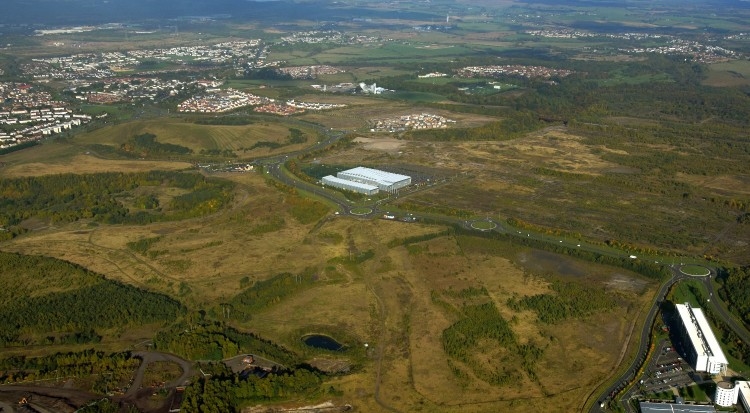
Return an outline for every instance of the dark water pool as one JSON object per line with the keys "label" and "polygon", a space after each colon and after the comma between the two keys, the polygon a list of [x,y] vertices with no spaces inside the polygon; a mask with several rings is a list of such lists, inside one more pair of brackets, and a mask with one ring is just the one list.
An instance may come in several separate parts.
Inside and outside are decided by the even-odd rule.
{"label": "dark water pool", "polygon": [[335,351],[343,350],[344,346],[340,343],[339,343],[334,339],[328,336],[316,334],[313,334],[302,337],[303,342],[307,345],[311,347],[328,350]]}

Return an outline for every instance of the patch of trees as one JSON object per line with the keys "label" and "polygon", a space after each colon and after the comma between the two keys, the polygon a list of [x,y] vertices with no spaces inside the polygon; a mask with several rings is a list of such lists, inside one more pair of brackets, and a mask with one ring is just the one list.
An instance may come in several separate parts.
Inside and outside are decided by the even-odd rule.
{"label": "patch of trees", "polygon": [[388,242],[387,245],[390,249],[397,246],[406,246],[411,244],[418,243],[445,236],[451,235],[452,233],[451,229],[447,229],[442,231],[420,235],[403,238],[395,238]]}
{"label": "patch of trees", "polygon": [[0,149],[0,155],[3,155],[35,146],[39,144],[39,142],[37,141],[28,141],[23,143],[9,147]]}
{"label": "patch of trees", "polygon": [[[537,379],[533,368],[545,350],[531,343],[520,346],[509,323],[501,316],[493,302],[489,301],[481,304],[461,306],[458,310],[462,318],[442,332],[442,342],[444,350],[449,357],[467,367],[480,379],[494,385],[502,386],[516,383],[523,377],[519,367],[532,379]],[[477,354],[488,341],[493,341],[492,347],[500,347],[502,356]],[[455,295],[469,297],[486,296],[486,290],[475,289],[464,294],[459,293]],[[459,377],[466,374],[454,362],[452,370]]]}
{"label": "patch of trees", "polygon": [[163,238],[162,236],[156,236],[158,237],[143,238],[136,241],[129,242],[126,244],[128,248],[143,255],[146,255],[149,249],[157,242]]}
{"label": "patch of trees", "polygon": [[253,312],[270,306],[279,303],[285,298],[308,288],[320,280],[315,267],[311,267],[299,274],[284,273],[278,274],[269,279],[255,282],[251,287],[246,289],[232,299],[228,305],[231,310],[229,316],[244,321],[250,320]]}
{"label": "patch of trees", "polygon": [[0,345],[52,344],[97,342],[102,338],[95,330],[173,320],[184,312],[184,306],[168,297],[105,279],[101,276],[77,265],[53,258],[0,252],[0,280],[8,290],[0,295]]}
{"label": "patch of trees", "polygon": [[156,141],[156,135],[147,133],[136,136],[121,145],[120,148],[123,151],[137,154],[141,157],[165,155],[175,154],[176,155],[187,155],[193,153],[192,149],[179,145],[167,143],[161,143]]}
{"label": "patch of trees", "polygon": [[285,146],[304,143],[308,140],[306,135],[300,130],[295,128],[288,128],[290,133],[285,142],[281,143],[280,142],[264,141],[257,141],[251,146],[247,148],[240,148],[244,151],[247,151],[259,148],[265,147],[271,150],[280,148]]}
{"label": "patch of trees", "polygon": [[275,362],[289,366],[293,366],[299,364],[299,358],[297,354],[275,343],[251,333],[244,333],[217,322],[206,321],[202,314],[197,318],[191,315],[186,321],[176,324],[168,330],[158,332],[154,339],[154,345],[157,350],[171,352],[192,360],[219,360],[244,353],[250,353],[259,355]]}
{"label": "patch of trees", "polygon": [[285,203],[289,206],[291,215],[300,223],[304,225],[314,223],[326,216],[331,209],[325,204],[312,199],[299,196],[289,196],[285,198]]}
{"label": "patch of trees", "polygon": [[[82,219],[91,219],[108,223],[129,223],[136,224],[189,218],[206,215],[217,211],[229,202],[234,185],[229,181],[207,178],[195,173],[152,171],[140,173],[67,174],[4,179],[0,181],[0,227],[11,230],[25,220],[33,217],[58,222],[70,222]],[[167,206],[169,211],[129,211],[118,198],[130,196],[132,190],[142,186],[153,186],[174,187],[192,191],[176,197]],[[147,196],[136,203],[145,206],[156,206],[158,200]]]}
{"label": "patch of trees", "polygon": [[273,372],[262,378],[252,374],[243,379],[237,379],[231,376],[213,376],[209,378],[202,378],[186,388],[180,410],[190,413],[227,413],[240,412],[242,407],[251,403],[280,401],[307,396],[320,390],[323,380],[320,373],[306,369],[298,368]]}
{"label": "patch of trees", "polygon": [[552,324],[569,319],[576,319],[585,317],[595,313],[612,309],[615,305],[614,300],[601,289],[590,288],[579,284],[554,280],[550,287],[556,294],[539,294],[531,296],[525,296],[520,299],[512,298],[508,299],[508,306],[515,311],[526,310],[532,310],[536,312],[540,321],[547,324]]}
{"label": "patch of trees", "polygon": [[722,298],[728,305],[729,310],[740,317],[742,321],[746,326],[750,326],[750,265],[743,267],[721,268],[718,278],[721,282],[722,286],[719,292]]}
{"label": "patch of trees", "polygon": [[[89,377],[95,375],[101,378],[94,382],[91,390],[101,394],[105,392],[104,377],[110,378],[114,384],[131,375],[141,362],[128,352],[110,353],[90,349],[78,352],[59,353],[40,357],[14,356],[0,360],[0,383],[17,383],[35,380],[74,377]],[[111,384],[109,390],[114,389]]]}
{"label": "patch of trees", "polygon": [[250,69],[245,70],[245,78],[250,79],[273,80],[291,80],[293,79],[291,75],[282,72],[274,68],[266,67],[268,68]]}

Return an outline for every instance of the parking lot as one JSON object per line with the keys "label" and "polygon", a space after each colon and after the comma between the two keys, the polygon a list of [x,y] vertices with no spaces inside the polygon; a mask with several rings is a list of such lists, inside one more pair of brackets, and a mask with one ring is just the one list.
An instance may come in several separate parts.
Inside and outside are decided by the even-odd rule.
{"label": "parking lot", "polygon": [[661,343],[641,380],[641,394],[646,397],[650,395],[667,392],[674,393],[675,390],[695,384],[696,378],[700,380],[689,366],[675,349],[670,341],[665,340]]}

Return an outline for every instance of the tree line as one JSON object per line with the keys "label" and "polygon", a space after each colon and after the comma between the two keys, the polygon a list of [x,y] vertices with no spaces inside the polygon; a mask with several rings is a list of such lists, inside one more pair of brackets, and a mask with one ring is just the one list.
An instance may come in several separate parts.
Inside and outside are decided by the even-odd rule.
{"label": "tree line", "polygon": [[220,360],[244,353],[256,354],[278,363],[288,366],[294,366],[300,363],[299,356],[294,352],[269,340],[252,333],[242,332],[216,321],[211,321],[205,318],[205,314],[199,313],[197,314],[190,314],[182,321],[156,334],[154,341],[155,348],[159,350],[173,353],[192,360]]}

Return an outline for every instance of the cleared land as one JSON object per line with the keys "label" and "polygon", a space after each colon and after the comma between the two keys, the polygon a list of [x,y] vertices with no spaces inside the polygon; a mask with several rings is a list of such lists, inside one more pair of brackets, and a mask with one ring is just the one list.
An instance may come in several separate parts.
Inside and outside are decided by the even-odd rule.
{"label": "cleared land", "polygon": [[[138,135],[149,133],[155,135],[156,142],[184,146],[189,148],[198,155],[201,151],[220,150],[229,150],[239,157],[262,156],[299,149],[312,143],[285,145],[290,135],[289,126],[280,121],[260,120],[248,125],[204,125],[192,123],[180,118],[165,119],[142,121],[133,121],[99,129],[76,137],[75,142],[82,145],[91,144],[100,144],[117,147]],[[267,142],[283,145],[279,148],[271,149],[265,146],[253,148],[259,142]],[[307,135],[311,142],[316,135],[310,128],[294,126],[302,129]]]}

